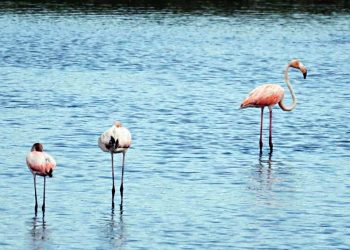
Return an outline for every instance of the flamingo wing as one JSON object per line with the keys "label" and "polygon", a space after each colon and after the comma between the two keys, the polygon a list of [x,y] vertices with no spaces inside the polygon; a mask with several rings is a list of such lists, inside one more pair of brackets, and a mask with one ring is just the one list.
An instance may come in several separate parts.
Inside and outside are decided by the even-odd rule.
{"label": "flamingo wing", "polygon": [[115,128],[115,134],[117,139],[118,137],[119,147],[122,148],[129,148],[131,144],[131,135],[130,131],[126,128],[125,127],[121,127],[119,128]]}
{"label": "flamingo wing", "polygon": [[265,84],[257,87],[249,93],[249,95],[245,98],[241,104],[241,108],[254,107],[259,107],[259,108],[267,106],[272,106],[280,102],[284,95],[284,90],[280,85],[274,84]]}
{"label": "flamingo wing", "polygon": [[98,139],[98,144],[101,150],[105,152],[109,152],[108,146],[112,136],[113,136],[113,127],[112,127],[103,133],[101,135]]}

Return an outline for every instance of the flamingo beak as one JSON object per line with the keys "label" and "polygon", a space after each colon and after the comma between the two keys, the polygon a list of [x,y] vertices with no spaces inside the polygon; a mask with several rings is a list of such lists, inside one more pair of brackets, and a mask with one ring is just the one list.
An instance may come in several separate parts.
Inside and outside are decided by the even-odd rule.
{"label": "flamingo beak", "polygon": [[307,71],[304,73],[303,74],[304,79],[306,79],[307,73]]}

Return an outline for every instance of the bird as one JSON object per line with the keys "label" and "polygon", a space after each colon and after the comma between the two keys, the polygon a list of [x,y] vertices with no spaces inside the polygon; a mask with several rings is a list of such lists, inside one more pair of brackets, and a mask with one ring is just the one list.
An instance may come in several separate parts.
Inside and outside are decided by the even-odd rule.
{"label": "bird", "polygon": [[46,180],[46,176],[52,177],[53,175],[53,171],[56,167],[56,162],[54,158],[50,155],[48,153],[44,152],[44,148],[42,144],[40,143],[34,143],[32,146],[31,151],[27,154],[26,158],[26,162],[29,169],[33,175],[34,180],[35,202],[35,215],[37,215],[38,205],[37,199],[36,182],[36,176],[38,175],[44,177],[43,202],[42,207],[42,212],[45,213],[45,192]]}
{"label": "bird", "polygon": [[114,174],[114,162],[113,155],[117,153],[122,153],[122,171],[120,189],[121,200],[120,209],[123,205],[123,189],[124,191],[123,182],[124,174],[125,156],[127,151],[131,145],[131,134],[129,130],[125,126],[124,128],[120,121],[114,121],[113,126],[101,134],[101,135],[98,139],[98,145],[102,151],[111,153],[112,171],[112,182],[113,180],[112,189],[112,206],[114,209],[114,197],[115,193]]}
{"label": "bird", "polygon": [[272,110],[274,105],[278,104],[283,111],[292,111],[296,106],[297,102],[295,94],[291,84],[289,80],[288,71],[290,67],[300,70],[305,80],[307,74],[307,70],[305,66],[297,59],[292,59],[287,65],[284,72],[284,80],[287,85],[291,95],[292,99],[292,104],[288,106],[284,103],[284,94],[285,92],[283,87],[277,84],[264,84],[259,86],[252,90],[246,98],[241,102],[240,109],[252,107],[261,109],[260,139],[259,141],[260,153],[261,155],[263,144],[262,140],[263,118],[263,112],[266,105],[269,109],[270,120],[269,123],[269,141],[270,153],[274,152],[273,151],[272,134]]}

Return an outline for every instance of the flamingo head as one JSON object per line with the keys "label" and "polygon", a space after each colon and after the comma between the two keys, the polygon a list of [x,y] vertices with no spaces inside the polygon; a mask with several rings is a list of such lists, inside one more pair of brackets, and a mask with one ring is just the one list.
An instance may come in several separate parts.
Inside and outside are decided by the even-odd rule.
{"label": "flamingo head", "polygon": [[43,152],[43,145],[40,143],[34,143],[31,149],[31,151]]}
{"label": "flamingo head", "polygon": [[114,126],[118,128],[122,127],[122,123],[119,121],[115,121],[114,124]]}
{"label": "flamingo head", "polygon": [[305,66],[297,59],[293,59],[289,64],[291,67],[299,69],[302,73],[304,77],[304,79],[305,79],[307,75],[307,70]]}

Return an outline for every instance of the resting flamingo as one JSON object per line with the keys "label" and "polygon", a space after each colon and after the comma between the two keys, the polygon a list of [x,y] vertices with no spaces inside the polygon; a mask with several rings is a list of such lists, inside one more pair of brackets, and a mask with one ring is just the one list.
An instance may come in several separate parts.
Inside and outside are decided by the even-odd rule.
{"label": "resting flamingo", "polygon": [[122,168],[121,183],[120,188],[121,202],[120,206],[122,207],[123,203],[123,180],[124,174],[125,156],[126,152],[131,144],[131,134],[128,129],[122,126],[121,122],[115,121],[112,127],[107,130],[100,136],[98,140],[98,144],[102,151],[111,153],[112,169],[112,178],[113,182],[112,187],[112,206],[114,207],[115,184],[114,183],[114,161],[113,157],[114,153],[123,153],[122,160]]}
{"label": "resting flamingo", "polygon": [[37,175],[45,177],[44,178],[43,201],[42,210],[44,214],[45,212],[45,192],[46,180],[46,176],[52,177],[53,170],[55,169],[56,165],[56,163],[53,157],[44,151],[43,145],[40,143],[34,143],[31,149],[31,152],[28,153],[26,157],[26,161],[29,168],[33,175],[34,179],[35,202],[35,216],[37,213],[38,204],[37,200],[36,181],[36,177]]}
{"label": "resting flamingo", "polygon": [[241,109],[251,107],[257,108],[261,108],[261,115],[260,138],[259,145],[261,154],[263,145],[262,139],[263,119],[263,112],[266,105],[269,109],[270,115],[269,140],[270,154],[273,150],[272,137],[272,112],[273,106],[278,103],[281,109],[285,111],[291,111],[295,108],[297,103],[295,94],[291,84],[289,80],[288,71],[290,67],[298,69],[301,71],[305,79],[307,75],[307,69],[299,60],[295,59],[290,61],[286,67],[284,74],[285,81],[291,94],[292,99],[292,103],[289,107],[284,104],[284,88],[277,84],[265,84],[257,87],[249,93],[249,94],[242,102],[240,107]]}

